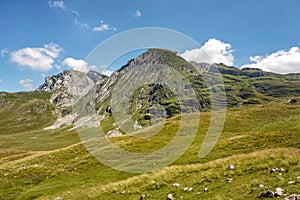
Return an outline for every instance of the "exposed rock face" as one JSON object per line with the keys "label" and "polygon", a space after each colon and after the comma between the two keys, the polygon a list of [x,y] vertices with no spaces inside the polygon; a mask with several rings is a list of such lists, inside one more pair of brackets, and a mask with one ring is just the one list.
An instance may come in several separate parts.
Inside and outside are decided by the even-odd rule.
{"label": "exposed rock face", "polygon": [[55,106],[59,107],[64,108],[68,107],[72,105],[81,97],[87,94],[94,84],[98,83],[105,79],[105,76],[93,71],[88,72],[87,74],[83,72],[77,71],[66,70],[61,73],[60,74],[46,77],[45,83],[38,88],[38,90],[46,91],[52,93],[51,97],[51,101]]}

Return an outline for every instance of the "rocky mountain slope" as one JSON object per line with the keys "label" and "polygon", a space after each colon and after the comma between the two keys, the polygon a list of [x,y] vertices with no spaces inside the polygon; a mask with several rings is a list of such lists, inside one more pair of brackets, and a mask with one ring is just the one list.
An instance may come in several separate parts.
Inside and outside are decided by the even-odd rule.
{"label": "rocky mountain slope", "polygon": [[[243,69],[217,64],[210,65],[205,63],[188,62],[182,58],[175,52],[159,49],[151,49],[135,58],[129,60],[127,64],[123,66],[109,77],[103,75],[93,71],[86,74],[78,71],[65,71],[57,75],[51,76],[46,78],[45,83],[37,89],[41,91],[46,91],[51,93],[51,101],[60,111],[64,116],[71,113],[71,106],[88,93],[93,88],[95,102],[91,102],[100,116],[112,112],[111,98],[117,85],[124,77],[128,79],[130,73],[144,69],[146,65],[165,65],[177,71],[189,83],[183,91],[188,92],[191,87],[195,93],[197,99],[196,101],[188,97],[180,104],[178,97],[170,90],[169,86],[156,83],[147,84],[135,89],[130,98],[128,107],[128,111],[132,118],[139,125],[145,126],[158,122],[160,118],[171,117],[179,113],[183,110],[187,112],[210,110],[210,91],[215,93],[219,90],[226,91],[227,106],[231,107],[246,104],[257,104],[266,102],[281,97],[292,97],[300,95],[300,74],[295,74],[281,75],[260,70],[247,68]],[[220,73],[222,76],[223,86],[219,84],[208,84],[203,78],[203,76],[213,77]],[[124,83],[126,87],[132,87],[130,80]],[[168,74],[172,71],[168,70],[164,74]]]}

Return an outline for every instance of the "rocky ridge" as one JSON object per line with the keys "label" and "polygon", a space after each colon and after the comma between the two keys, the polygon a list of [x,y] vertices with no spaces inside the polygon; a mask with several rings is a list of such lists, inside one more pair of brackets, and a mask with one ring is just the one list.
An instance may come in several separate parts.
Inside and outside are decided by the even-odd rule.
{"label": "rocky ridge", "polygon": [[[59,109],[63,116],[70,114],[71,106],[75,104],[80,98],[88,94],[91,89],[94,88],[94,102],[91,102],[99,115],[105,115],[110,114],[113,109],[111,106],[111,99],[112,91],[121,77],[126,77],[130,71],[139,71],[146,65],[153,65],[160,64],[169,66],[179,72],[182,76],[186,78],[195,92],[198,101],[194,102],[189,99],[184,104],[184,110],[187,112],[206,110],[210,108],[210,96],[209,92],[216,92],[219,90],[225,90],[227,98],[227,106],[236,106],[244,104],[254,104],[261,103],[280,97],[294,97],[300,95],[300,90],[298,89],[300,85],[300,74],[281,75],[263,71],[259,69],[240,69],[222,64],[215,64],[211,65],[203,63],[188,62],[182,58],[175,52],[159,49],[149,49],[148,51],[130,60],[123,66],[109,77],[107,77],[97,72],[93,71],[86,73],[75,71],[65,71],[57,75],[46,77],[45,83],[37,89],[41,91],[46,91],[51,93],[51,97],[50,101]],[[158,117],[171,117],[181,112],[178,100],[170,90],[168,90],[168,86],[154,84],[150,84],[140,88],[132,94],[128,111],[132,116],[133,120],[138,122],[138,125],[146,126],[156,122]],[[214,75],[220,73],[223,77],[224,85],[223,89],[219,84],[211,85],[209,89],[201,76],[205,74]],[[128,82],[128,86],[132,83]],[[165,111],[166,115],[162,115]]]}

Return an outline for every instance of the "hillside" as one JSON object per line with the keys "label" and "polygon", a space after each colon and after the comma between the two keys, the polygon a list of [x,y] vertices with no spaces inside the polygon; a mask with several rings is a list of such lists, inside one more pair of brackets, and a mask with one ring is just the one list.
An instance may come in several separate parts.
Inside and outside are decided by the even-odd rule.
{"label": "hillside", "polygon": [[[174,163],[174,167],[166,168],[148,175],[139,175],[117,171],[102,165],[88,152],[82,144],[77,144],[64,148],[51,151],[36,152],[32,155],[22,159],[3,162],[0,166],[0,188],[2,198],[9,199],[54,199],[59,196],[65,199],[88,199],[88,196],[95,199],[120,199],[122,194],[125,190],[124,199],[137,199],[143,194],[150,194],[149,199],[165,198],[167,194],[172,193],[177,198],[182,195],[187,200],[198,196],[197,192],[201,192],[200,196],[209,199],[223,199],[228,196],[237,199],[256,199],[262,191],[269,189],[273,190],[277,187],[282,187],[288,194],[299,193],[299,186],[300,182],[297,178],[300,170],[298,149],[300,148],[299,127],[300,112],[299,105],[290,105],[289,100],[280,100],[264,105],[255,105],[229,109],[227,113],[226,122],[221,137],[211,153],[203,159],[198,158],[198,153],[209,124],[210,112],[201,113],[201,126],[193,143],[187,151]],[[111,139],[114,143],[129,151],[138,152],[151,151],[165,145],[166,141],[173,137],[173,131],[180,122],[176,116],[170,119],[162,133],[155,136],[151,140],[124,136]],[[279,173],[272,174],[268,173],[273,167],[284,168],[285,172],[280,177]],[[231,163],[237,168],[233,171],[227,171],[226,168]],[[183,192],[183,187],[193,187],[193,192]],[[48,136],[43,145],[48,146],[51,142],[51,136]],[[172,183],[181,183],[180,188],[173,188]],[[67,145],[70,141],[66,138],[60,140]],[[25,147],[32,142],[29,140],[24,140]],[[123,182],[118,182],[132,176],[136,177]],[[23,149],[18,146],[10,145],[16,150]],[[230,184],[225,178],[234,178]],[[207,193],[203,191],[203,187],[209,187]],[[192,125],[194,117],[191,113],[190,117]],[[32,146],[28,151],[32,151],[36,147]],[[260,189],[260,183],[266,186]],[[296,181],[292,184],[288,184],[289,181]],[[159,181],[159,188],[155,187]]]}
{"label": "hillside", "polygon": [[[281,188],[285,191],[279,198],[293,194],[300,194],[300,125],[300,74],[281,75],[254,69],[240,69],[221,64],[189,63],[174,52],[160,49],[151,49],[132,60],[108,77],[93,71],[86,74],[78,71],[65,71],[57,75],[47,77],[45,81],[36,91],[12,93],[0,92],[0,199],[99,199],[103,200],[118,199],[166,199],[169,194],[175,199],[258,199],[262,192]],[[100,121],[100,126],[111,143],[126,151],[136,153],[151,153],[164,147],[176,137],[183,143],[193,127],[197,127],[196,135],[186,151],[176,160],[167,167],[147,173],[130,173],[116,170],[104,165],[93,156],[100,152],[110,152],[110,146],[101,146],[98,140],[86,140],[76,131],[81,130],[88,136],[94,134],[93,129],[86,126],[92,120],[81,116],[80,112],[89,111],[93,108]],[[196,100],[187,95],[183,96],[183,109],[181,110],[179,96],[175,95],[174,91],[162,83],[146,84],[136,88],[129,97],[128,112],[138,128],[127,134],[119,127],[113,114],[116,107],[112,105],[112,98],[116,98],[114,88],[121,83],[125,88],[135,84],[123,84],[122,79],[132,76],[132,72],[148,72],[143,70],[149,65],[168,65],[163,73],[165,79],[175,69],[188,85],[181,90],[186,93],[194,89]],[[211,152],[205,158],[199,158],[199,151],[212,121],[210,92],[216,93],[223,90],[226,92],[227,108],[225,122],[220,136]],[[221,77],[224,85],[214,81],[215,77]],[[211,84],[206,83],[203,76],[211,78]],[[80,129],[73,123],[82,120]],[[85,102],[85,98],[92,96],[93,101]],[[153,73],[157,72],[159,68],[153,68]],[[138,81],[146,78],[137,76]],[[176,135],[181,127],[182,134]],[[185,118],[188,123],[181,123]],[[135,163],[128,160],[128,165]],[[235,168],[228,169],[231,164]]]}

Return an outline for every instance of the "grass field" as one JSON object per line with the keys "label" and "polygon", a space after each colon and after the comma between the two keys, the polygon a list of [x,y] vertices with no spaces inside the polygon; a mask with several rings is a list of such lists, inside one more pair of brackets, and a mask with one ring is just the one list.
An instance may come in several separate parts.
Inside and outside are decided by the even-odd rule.
{"label": "grass field", "polygon": [[[200,148],[210,122],[210,112],[201,112],[198,132],[191,146],[181,157],[170,166],[160,170],[145,174],[136,174],[121,172],[110,168],[103,165],[90,154],[80,140],[75,130],[71,130],[67,127],[53,131],[43,130],[41,126],[36,126],[27,130],[18,129],[11,132],[1,132],[0,161],[0,199],[54,199],[58,197],[65,199],[138,199],[142,194],[149,195],[148,199],[165,199],[170,192],[177,199],[197,199],[257,199],[260,192],[267,189],[275,190],[275,187],[281,187],[288,193],[299,193],[300,183],[300,165],[299,161],[300,157],[300,105],[290,105],[288,99],[281,99],[266,104],[242,106],[228,109],[224,128],[222,134],[213,150],[203,160],[198,157]],[[118,146],[132,152],[150,152],[160,148],[173,138],[180,123],[180,117],[176,116],[167,120],[160,132],[151,138],[137,138],[130,136],[123,136],[110,139]],[[285,168],[281,175],[268,173],[272,167]],[[187,115],[191,124],[195,124],[195,117],[198,113]],[[225,170],[229,164],[233,164],[237,169],[231,171]],[[183,187],[193,187],[192,191],[184,192]],[[111,120],[102,125],[108,130]],[[180,187],[176,188],[172,187],[172,183],[179,183]],[[156,127],[150,127],[143,131],[147,132]],[[233,178],[232,182],[228,182],[226,178]],[[258,187],[259,184],[263,184],[265,188]],[[288,184],[289,181],[296,181],[292,184]],[[204,187],[209,188],[205,193]]]}

